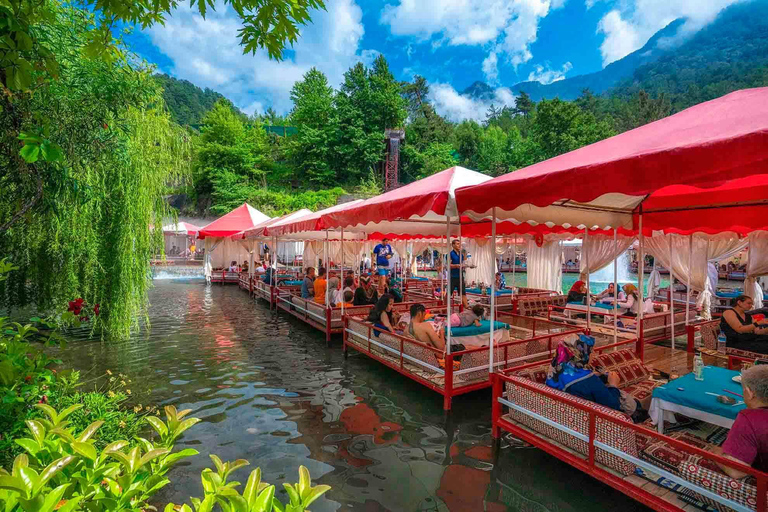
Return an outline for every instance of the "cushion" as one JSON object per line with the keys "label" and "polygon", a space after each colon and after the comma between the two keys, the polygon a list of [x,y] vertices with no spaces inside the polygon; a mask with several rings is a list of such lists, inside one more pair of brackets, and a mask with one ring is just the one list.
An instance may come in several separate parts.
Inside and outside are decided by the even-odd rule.
{"label": "cushion", "polygon": [[[664,440],[653,440],[645,449],[640,452],[640,458],[653,464],[674,474],[678,474],[680,465],[691,456],[690,452],[686,452],[670,445]],[[672,438],[701,449],[706,449],[710,445],[706,441],[687,432],[677,432],[668,436]],[[709,469],[717,470],[717,466],[713,463],[705,459],[701,462]]]}
{"label": "cushion", "polygon": [[[756,487],[750,483],[733,479],[723,473],[712,470],[702,466],[698,458],[691,458],[681,463],[679,467],[679,473],[683,478],[723,497],[733,500],[755,510],[757,504],[756,495]],[[696,493],[697,497],[704,503],[711,506],[720,512],[732,512],[731,508],[704,496]]]}
{"label": "cushion", "polygon": [[655,381],[652,379],[648,379],[630,385],[623,388],[624,391],[641,401],[651,395],[654,388],[662,384],[662,381]]}
{"label": "cushion", "polygon": [[[451,328],[451,337],[472,336],[489,333],[490,331],[490,320],[481,320],[481,325],[479,326],[472,325],[464,327],[455,327]],[[508,324],[497,321],[494,324],[494,329],[497,330],[507,329],[509,328]]]}
{"label": "cushion", "polygon": [[621,379],[619,387],[623,388],[650,378],[650,372],[640,360],[635,356],[634,349],[625,349],[614,352],[606,352],[599,354],[593,356],[590,363],[593,368],[600,369],[607,372],[614,371],[618,373]]}

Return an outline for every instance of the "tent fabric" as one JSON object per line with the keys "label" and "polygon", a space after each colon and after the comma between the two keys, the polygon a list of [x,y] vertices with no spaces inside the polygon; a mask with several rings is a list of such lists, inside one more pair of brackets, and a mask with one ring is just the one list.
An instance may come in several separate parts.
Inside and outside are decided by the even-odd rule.
{"label": "tent fabric", "polygon": [[[613,236],[609,237],[605,236],[588,236],[586,243],[582,244],[580,263],[580,279],[586,280],[586,275],[594,273],[608,266],[631,246],[635,239],[634,237],[622,236],[617,236],[617,240],[614,242]],[[589,263],[589,268],[587,268],[587,259]]]}
{"label": "tent fabric", "polygon": [[[458,189],[456,195],[458,210],[474,220],[488,218],[493,207],[497,207],[497,218],[540,224],[548,223],[559,226],[578,226],[634,229],[633,211],[646,197],[665,187],[682,184],[704,188],[724,186],[730,180],[768,173],[768,87],[738,91],[692,107],[674,115],[571,152],[474,186]],[[717,198],[720,203],[741,201],[744,190],[737,190]],[[667,201],[677,208],[686,206],[684,197],[673,196]],[[722,215],[715,210],[708,218]],[[695,225],[705,221],[700,218]]]}
{"label": "tent fabric", "polygon": [[311,210],[304,208],[280,217],[269,219],[239,233],[233,236],[237,237],[253,239],[257,238],[264,239],[272,238],[266,234],[267,228],[278,223],[287,222],[312,214]]}
{"label": "tent fabric", "polygon": [[532,288],[542,289],[555,291],[558,293],[562,293],[562,262],[560,242],[556,240],[543,243],[540,248],[534,240],[529,240],[527,247],[527,272],[528,286]]}
{"label": "tent fabric", "polygon": [[181,235],[196,236],[200,229],[201,228],[193,224],[185,222],[177,222],[179,223],[165,225],[162,227],[164,235]]}
{"label": "tent fabric", "polygon": [[198,234],[198,238],[203,239],[207,237],[229,237],[248,229],[268,220],[268,216],[257,210],[246,203],[244,204],[202,228],[200,230]]}
{"label": "tent fabric", "polygon": [[[490,180],[489,176],[457,166],[445,170],[420,180],[358,203],[349,207],[324,213],[322,217],[322,228],[327,229],[344,227],[368,232],[373,231],[396,234],[418,234],[426,236],[445,236],[447,225],[439,225],[439,221],[445,222],[447,217],[454,218],[458,217],[454,194],[457,188],[481,183]],[[428,221],[414,226],[412,221]]]}
{"label": "tent fabric", "polygon": [[[302,216],[294,217],[277,222],[272,225],[266,227],[265,234],[269,236],[276,236],[281,237],[302,234],[294,238],[317,239],[326,239],[325,228],[321,221],[323,216],[334,212],[335,211],[350,208],[362,202],[362,200],[357,200],[351,202],[339,204],[330,207],[316,212],[310,212]],[[345,239],[352,239],[360,237],[351,232],[345,233]]]}
{"label": "tent fabric", "polygon": [[747,262],[747,278],[745,281],[745,293],[753,298],[755,304],[755,308],[763,307],[763,291],[757,279],[760,276],[768,275],[768,231],[750,232],[749,239],[749,246]]}

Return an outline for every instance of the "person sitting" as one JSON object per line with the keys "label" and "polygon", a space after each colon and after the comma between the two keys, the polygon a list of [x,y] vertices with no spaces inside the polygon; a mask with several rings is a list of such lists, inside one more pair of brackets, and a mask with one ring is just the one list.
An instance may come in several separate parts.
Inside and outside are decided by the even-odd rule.
{"label": "person sitting", "polygon": [[551,363],[545,383],[549,387],[563,391],[581,398],[627,414],[632,418],[633,422],[638,423],[647,420],[647,407],[652,397],[648,397],[645,404],[618,388],[620,381],[618,373],[599,374],[588,368],[591,351],[594,345],[594,338],[586,335],[575,335],[560,342],[557,347],[556,354]]}
{"label": "person sitting", "polygon": [[[352,289],[354,290],[357,286],[357,280],[355,276],[355,274],[353,270],[348,270],[345,276],[344,282],[346,283],[347,279],[351,278],[353,282]],[[347,286],[345,283],[345,287]]]}
{"label": "person sitting", "polygon": [[425,321],[426,309],[423,304],[417,303],[410,306],[410,315],[411,319],[407,331],[409,335],[418,341],[432,346],[440,350],[445,350],[445,343],[444,330],[440,329],[437,333],[431,324]]}
{"label": "person sitting", "polygon": [[354,294],[351,290],[347,289],[348,290],[343,291],[343,301],[344,307],[353,307],[353,302]]}
{"label": "person sitting", "polygon": [[505,277],[501,272],[497,272],[495,276],[495,286],[497,290],[501,290],[506,288],[506,282]]}
{"label": "person sitting", "polygon": [[[367,320],[368,321],[374,324],[377,329],[391,332],[394,332],[394,327],[397,323],[395,315],[393,313],[394,299],[389,294],[383,294],[369,313]],[[379,331],[374,330],[374,334],[378,337],[379,335]]]}
{"label": "person sitting", "polygon": [[321,304],[326,304],[326,292],[328,285],[326,278],[326,269],[322,266],[318,271],[318,276],[314,282],[314,302]]}
{"label": "person sitting", "polygon": [[229,270],[231,272],[236,272],[238,271],[238,267],[237,262],[233,260],[230,265]]}
{"label": "person sitting", "polygon": [[474,304],[471,309],[466,309],[458,313],[451,313],[451,327],[466,327],[472,325],[479,327],[481,326],[480,320],[482,319],[484,312],[483,306],[479,304]]}
{"label": "person sitting", "polygon": [[726,335],[726,345],[731,348],[764,354],[768,354],[768,326],[753,321],[752,315],[747,312],[753,309],[754,302],[752,298],[746,295],[740,295],[732,300],[732,308],[723,313],[720,324],[721,331]]}
{"label": "person sitting", "polygon": [[302,283],[301,290],[301,298],[307,299],[314,298],[315,294],[314,290],[315,270],[313,267],[309,267],[306,269],[306,273]]}
{"label": "person sitting", "polygon": [[269,285],[273,285],[276,284],[273,276],[274,274],[274,270],[271,266],[266,269],[263,276],[261,280],[265,283]]}
{"label": "person sitting", "polygon": [[386,293],[392,295],[396,303],[400,303],[403,299],[399,284],[396,284],[391,277],[387,279],[386,288]]}
{"label": "person sitting", "polygon": [[242,272],[248,272],[249,268],[249,264],[247,260],[244,260],[242,265],[241,268]]}
{"label": "person sitting", "polygon": [[[346,302],[344,298],[346,292],[349,291],[354,298],[354,279],[350,277],[345,277],[344,282],[344,288],[340,290],[337,290],[335,294],[334,303],[339,304],[342,302]],[[349,302],[353,301],[351,298]]]}
{"label": "person sitting", "polygon": [[361,286],[355,290],[353,304],[357,306],[377,304],[378,299],[378,294],[376,289],[371,284],[370,276],[363,276],[361,279]]}
{"label": "person sitting", "polygon": [[[608,298],[613,299],[615,295],[615,288],[616,288],[614,283],[610,283],[606,289],[595,296],[595,299],[600,300]],[[626,296],[622,290],[618,290],[618,300],[625,300]]]}
{"label": "person sitting", "polygon": [[587,293],[586,285],[584,281],[578,280],[572,286],[567,296],[567,302],[569,303],[584,304]]}
{"label": "person sitting", "polygon": [[330,270],[329,274],[328,285],[328,294],[331,307],[335,306],[337,302],[336,298],[339,291],[340,286],[340,281],[335,272]]}
{"label": "person sitting", "polygon": [[626,300],[621,300],[618,302],[618,306],[627,310],[624,316],[637,317],[640,311],[640,303],[638,295],[637,287],[632,284],[628,283],[623,286],[623,290],[626,295]]}
{"label": "person sitting", "polygon": [[[744,400],[746,408],[739,412],[732,426],[722,447],[713,446],[710,451],[763,472],[768,472],[768,365],[755,365],[741,373]],[[722,470],[732,478],[739,479],[746,477],[747,473],[723,464],[718,464]]]}

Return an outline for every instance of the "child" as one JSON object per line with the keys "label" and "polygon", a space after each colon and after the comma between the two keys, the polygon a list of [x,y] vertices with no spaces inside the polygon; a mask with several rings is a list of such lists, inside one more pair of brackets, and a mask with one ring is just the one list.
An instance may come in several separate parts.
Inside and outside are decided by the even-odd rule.
{"label": "child", "polygon": [[482,319],[484,312],[482,305],[478,304],[474,304],[471,309],[467,309],[459,313],[451,313],[451,327],[466,327],[470,325],[481,326],[480,319]]}

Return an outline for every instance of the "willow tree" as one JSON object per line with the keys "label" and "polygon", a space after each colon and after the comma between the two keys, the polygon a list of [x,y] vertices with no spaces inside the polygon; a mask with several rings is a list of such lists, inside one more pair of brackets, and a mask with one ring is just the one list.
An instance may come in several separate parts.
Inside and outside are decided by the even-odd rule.
{"label": "willow tree", "polygon": [[47,46],[57,48],[58,73],[57,80],[41,80],[29,92],[4,95],[0,109],[0,253],[20,268],[0,287],[0,309],[31,304],[42,311],[54,311],[76,297],[83,297],[89,304],[101,304],[101,313],[93,325],[114,336],[126,336],[146,311],[148,290],[151,285],[149,262],[152,254],[162,245],[162,232],[150,228],[172,213],[164,200],[168,185],[183,179],[189,162],[187,134],[170,120],[150,69],[136,63],[137,59],[118,46],[108,59],[90,59],[86,55],[93,25],[93,14],[85,10],[58,8],[40,32]]}

